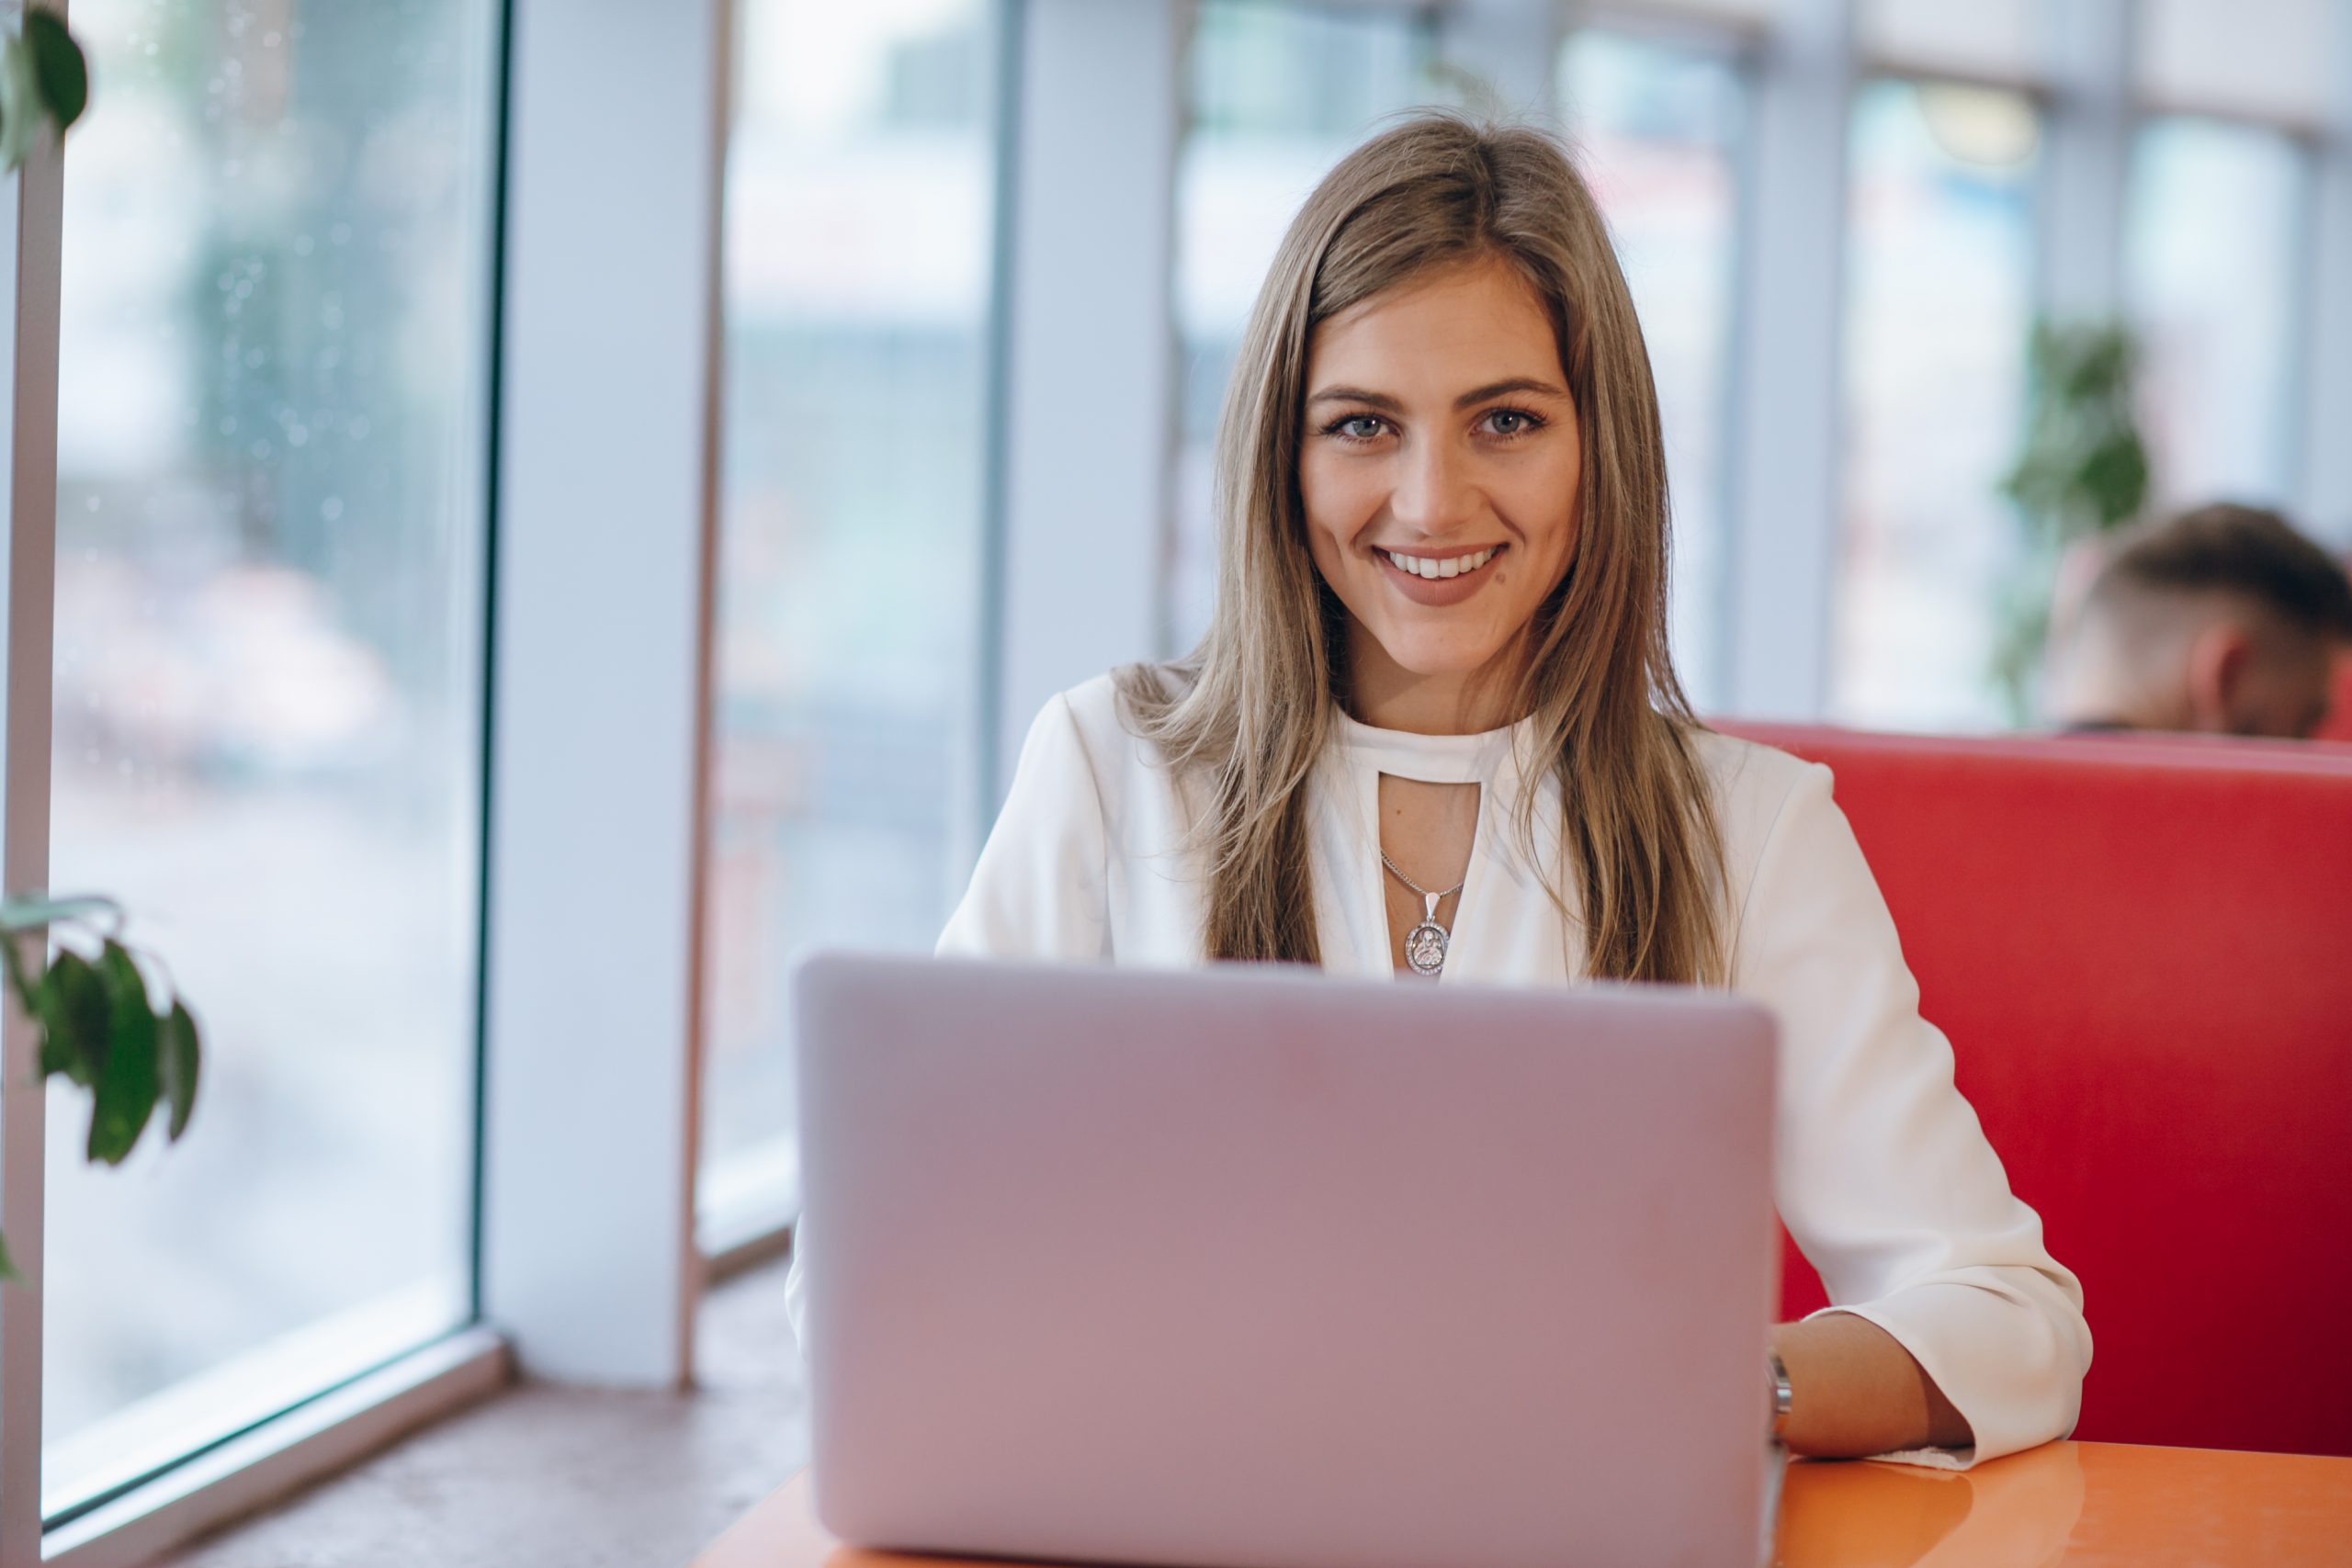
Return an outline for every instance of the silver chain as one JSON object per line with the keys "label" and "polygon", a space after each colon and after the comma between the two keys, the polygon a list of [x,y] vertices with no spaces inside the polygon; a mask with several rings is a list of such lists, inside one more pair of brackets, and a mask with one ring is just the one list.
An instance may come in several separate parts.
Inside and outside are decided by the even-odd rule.
{"label": "silver chain", "polygon": [[[1434,894],[1418,885],[1398,867],[1383,851],[1380,857],[1387,870],[1415,894],[1427,900],[1442,899],[1460,891],[1466,884],[1466,879],[1443,892]],[[1434,908],[1433,902],[1430,907]]]}

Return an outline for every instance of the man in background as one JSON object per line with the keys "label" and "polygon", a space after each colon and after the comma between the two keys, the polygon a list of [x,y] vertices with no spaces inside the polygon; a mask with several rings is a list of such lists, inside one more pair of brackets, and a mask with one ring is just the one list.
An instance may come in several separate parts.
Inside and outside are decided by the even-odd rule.
{"label": "man in background", "polygon": [[2119,536],[2063,633],[2050,683],[2049,716],[2068,729],[2168,730],[2299,739],[2311,737],[2327,716],[2333,672],[2339,659],[2352,658],[2352,585],[2343,566],[2272,511],[2215,503]]}

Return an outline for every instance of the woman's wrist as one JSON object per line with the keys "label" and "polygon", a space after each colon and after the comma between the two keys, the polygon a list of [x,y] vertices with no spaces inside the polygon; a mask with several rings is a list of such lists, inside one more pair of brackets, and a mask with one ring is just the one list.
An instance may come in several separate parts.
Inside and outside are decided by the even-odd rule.
{"label": "woman's wrist", "polygon": [[1770,1342],[1791,1373],[1792,1412],[1779,1434],[1792,1451],[1820,1457],[1853,1458],[1929,1446],[1964,1446],[1971,1440],[1966,1426],[1904,1347],[1878,1325],[1850,1314],[1832,1313],[1774,1327]]}

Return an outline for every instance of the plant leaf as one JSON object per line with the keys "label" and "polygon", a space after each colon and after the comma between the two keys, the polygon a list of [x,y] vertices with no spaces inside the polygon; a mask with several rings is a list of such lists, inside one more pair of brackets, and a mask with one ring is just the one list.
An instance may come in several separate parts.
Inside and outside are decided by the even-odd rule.
{"label": "plant leaf", "polygon": [[161,1082],[170,1108],[168,1138],[176,1142],[188,1123],[198,1083],[200,1049],[198,1027],[185,1004],[175,998],[168,1013],[159,1016]]}
{"label": "plant leaf", "polygon": [[94,1088],[106,1056],[110,1030],[107,987],[89,961],[71,950],[61,950],[35,986],[37,1016],[44,1032],[39,1059],[44,1077],[61,1072],[84,1088]]}
{"label": "plant leaf", "polygon": [[29,50],[21,33],[8,36],[0,47],[0,167],[12,172],[21,167],[35,144],[44,113]]}
{"label": "plant leaf", "polygon": [[21,1285],[28,1283],[15,1265],[6,1247],[5,1236],[0,1236],[0,1280]]}
{"label": "plant leaf", "polygon": [[87,1153],[90,1161],[119,1165],[130,1154],[153,1111],[160,1090],[157,1020],[151,1007],[144,979],[128,951],[116,942],[107,942],[97,970],[107,987],[110,1024],[105,1058],[95,1087]]}
{"label": "plant leaf", "polygon": [[24,1014],[38,1023],[40,1020],[40,996],[37,982],[27,972],[16,931],[0,929],[0,974],[5,974],[6,984]]}
{"label": "plant leaf", "polygon": [[46,110],[60,135],[79,118],[86,107],[90,89],[86,59],[62,20],[52,12],[36,6],[26,9],[21,30],[30,57],[32,73]]}
{"label": "plant leaf", "polygon": [[0,900],[0,931],[26,931],[60,922],[85,920],[95,916],[103,916],[112,926],[120,927],[124,911],[114,898],[96,895],[72,896],[17,895]]}

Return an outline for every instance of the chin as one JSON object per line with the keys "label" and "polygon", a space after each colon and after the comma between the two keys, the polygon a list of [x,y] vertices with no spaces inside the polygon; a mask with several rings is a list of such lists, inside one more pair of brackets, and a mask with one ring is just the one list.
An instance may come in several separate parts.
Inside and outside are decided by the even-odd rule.
{"label": "chin", "polygon": [[1465,644],[1453,637],[1401,636],[1378,639],[1391,660],[1402,670],[1420,678],[1454,678],[1473,674],[1489,665],[1500,651],[1500,644],[1482,640],[1475,644]]}

